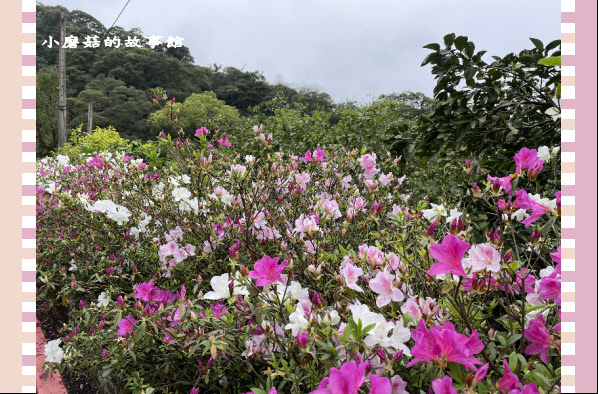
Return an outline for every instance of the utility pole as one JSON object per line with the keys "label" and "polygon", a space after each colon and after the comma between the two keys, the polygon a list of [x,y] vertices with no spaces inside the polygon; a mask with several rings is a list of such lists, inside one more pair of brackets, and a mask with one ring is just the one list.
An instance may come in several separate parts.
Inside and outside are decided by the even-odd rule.
{"label": "utility pole", "polygon": [[88,134],[92,134],[93,110],[93,102],[89,102],[88,105],[88,113],[87,128],[87,132]]}
{"label": "utility pole", "polygon": [[66,34],[66,9],[61,7],[60,18],[60,34],[59,57],[58,61],[59,71],[59,87],[58,104],[59,114],[58,119],[59,123],[58,128],[58,146],[59,148],[63,147],[66,142],[66,71],[65,50],[64,45]]}

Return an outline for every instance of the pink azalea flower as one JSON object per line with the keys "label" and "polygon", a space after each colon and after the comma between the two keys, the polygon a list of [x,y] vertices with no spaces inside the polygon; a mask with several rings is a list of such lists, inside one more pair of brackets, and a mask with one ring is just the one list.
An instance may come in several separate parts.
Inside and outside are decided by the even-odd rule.
{"label": "pink azalea flower", "polygon": [[539,298],[545,300],[549,300],[554,299],[555,304],[561,305],[561,280],[557,278],[556,272],[554,272],[548,276],[541,279],[538,291],[539,291]]}
{"label": "pink azalea flower", "polygon": [[487,373],[489,369],[489,364],[487,363],[479,369],[476,373],[474,377],[474,382],[478,383],[482,381],[487,374]]}
{"label": "pink azalea flower", "polygon": [[256,286],[267,286],[272,283],[277,281],[281,281],[281,272],[286,268],[287,261],[283,261],[279,267],[278,265],[279,257],[272,258],[266,255],[264,255],[261,259],[256,262],[254,266],[254,270],[249,272],[249,278],[257,279]]}
{"label": "pink azalea flower", "polygon": [[430,255],[439,262],[434,264],[430,268],[428,274],[433,275],[451,273],[464,276],[466,275],[463,269],[462,262],[463,256],[470,247],[470,243],[463,241],[458,237],[449,233],[443,240],[441,244],[435,244],[430,247]]}
{"label": "pink azalea flower", "polygon": [[557,265],[554,272],[556,272],[559,274],[561,274],[561,247],[560,245],[557,249],[557,252],[551,253],[550,256],[553,261],[557,263]]}
{"label": "pink azalea flower", "polygon": [[370,288],[376,293],[379,294],[376,301],[376,305],[380,308],[388,304],[392,301],[399,302],[405,298],[403,293],[397,288],[392,286],[396,275],[391,274],[387,272],[379,272],[374,279],[371,280],[369,284]]}
{"label": "pink azalea flower", "polygon": [[501,178],[497,177],[493,177],[489,175],[488,174],[487,179],[488,181],[497,182],[502,187],[505,192],[510,194],[512,189],[511,181],[511,177],[509,176],[503,177]]}
{"label": "pink azalea flower", "polygon": [[360,387],[362,386],[366,379],[364,374],[370,363],[359,363],[359,366],[354,362],[346,362],[341,366],[340,370],[336,368],[331,368],[329,377],[323,379],[317,389],[310,394],[357,394]]}
{"label": "pink azalea flower", "polygon": [[230,146],[231,146],[231,144],[228,139],[228,138],[225,133],[223,133],[223,137],[222,139],[218,139],[217,141],[219,145]]}
{"label": "pink azalea flower", "polygon": [[527,210],[531,210],[531,215],[527,218],[521,222],[528,228],[531,224],[537,220],[551,209],[543,205],[532,200],[524,189],[520,189],[516,194],[516,198],[513,204],[515,208]]}
{"label": "pink azalea flower", "polygon": [[469,258],[475,271],[480,271],[485,269],[494,272],[498,272],[500,269],[500,263],[502,259],[501,255],[499,251],[495,249],[493,245],[489,243],[474,245],[469,253]]}
{"label": "pink azalea flower", "polygon": [[442,379],[437,379],[432,382],[432,387],[435,394],[458,394],[458,392],[452,385],[452,379],[450,376],[446,376]]}
{"label": "pink azalea flower", "polygon": [[392,394],[392,386],[389,378],[385,377],[381,377],[374,374],[369,375],[371,386],[369,394]]}
{"label": "pink azalea flower", "polygon": [[203,126],[196,130],[195,136],[197,137],[205,135],[207,135],[209,131],[207,128]]}
{"label": "pink azalea flower", "polygon": [[193,387],[190,392],[190,394],[199,394],[199,388]]}
{"label": "pink azalea flower", "polygon": [[324,161],[329,160],[324,158],[326,154],[326,152],[318,147],[314,157],[315,162],[316,161]]}
{"label": "pink azalea flower", "polygon": [[358,284],[357,286],[357,281],[359,277],[363,275],[363,271],[361,268],[357,267],[350,263],[347,263],[341,270],[342,275],[348,288],[350,288],[359,292],[363,292],[363,290]]}
{"label": "pink azalea flower", "polygon": [[399,375],[395,375],[391,380],[392,388],[392,394],[410,394],[405,390],[408,383],[404,381]]}
{"label": "pink azalea flower", "polygon": [[531,342],[525,349],[525,354],[531,355],[540,354],[540,358],[543,362],[547,363],[548,350],[553,340],[552,336],[546,328],[542,315],[541,314],[529,322],[529,329],[524,329],[524,337]]}
{"label": "pink azalea flower", "polygon": [[540,392],[536,383],[530,383],[526,385],[520,390],[518,389],[514,389],[508,392],[508,394],[540,394]]}
{"label": "pink azalea flower", "polygon": [[524,147],[514,156],[514,160],[517,166],[516,172],[519,173],[523,170],[527,170],[532,169],[539,163],[543,163],[542,159],[538,159],[537,150],[533,149],[531,150],[525,147]]}
{"label": "pink azalea flower", "polygon": [[118,324],[119,330],[118,328],[117,333],[119,336],[123,336],[128,337],[134,330],[134,325],[137,321],[130,316],[126,316],[126,318],[120,320]]}
{"label": "pink azalea flower", "polygon": [[516,375],[512,373],[508,363],[506,360],[503,360],[503,364],[505,368],[503,377],[502,377],[497,386],[497,388],[507,390],[512,390],[517,388],[521,386],[521,384]]}
{"label": "pink azalea flower", "polygon": [[312,155],[310,150],[308,149],[304,156],[300,159],[305,162],[312,161]]}
{"label": "pink azalea flower", "polygon": [[136,292],[134,296],[134,298],[140,298],[144,301],[147,302],[153,299],[155,292],[156,288],[154,282],[143,282],[136,286]]}
{"label": "pink azalea flower", "polygon": [[428,332],[424,319],[420,319],[417,328],[411,331],[415,344],[410,353],[416,357],[408,363],[407,368],[421,361],[432,362],[442,368],[449,362],[459,363],[472,370],[478,371],[474,364],[481,364],[483,363],[472,355],[482,352],[484,345],[478,338],[478,333],[475,329],[470,337],[456,332],[454,325],[446,321],[442,327],[433,326]]}

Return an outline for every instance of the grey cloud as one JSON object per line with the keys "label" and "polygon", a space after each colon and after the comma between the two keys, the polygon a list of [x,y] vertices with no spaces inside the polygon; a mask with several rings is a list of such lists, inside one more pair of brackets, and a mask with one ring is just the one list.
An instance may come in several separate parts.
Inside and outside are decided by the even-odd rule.
{"label": "grey cloud", "polygon": [[[146,35],[181,36],[197,62],[202,65],[218,64],[262,71],[268,80],[319,86],[337,101],[352,99],[367,101],[371,95],[412,90],[431,95],[435,83],[428,67],[419,67],[428,51],[421,46],[432,42],[440,42],[445,34],[452,32],[470,37],[478,49],[484,49],[494,56],[532,47],[529,36],[548,42],[560,37],[560,2],[540,0],[514,1],[436,0],[213,0],[168,2],[151,0],[132,0],[117,24],[126,28],[140,27]],[[108,27],[126,1],[106,0],[100,2],[88,0],[41,0],[46,5],[62,4],[70,9],[80,9],[94,16]]]}

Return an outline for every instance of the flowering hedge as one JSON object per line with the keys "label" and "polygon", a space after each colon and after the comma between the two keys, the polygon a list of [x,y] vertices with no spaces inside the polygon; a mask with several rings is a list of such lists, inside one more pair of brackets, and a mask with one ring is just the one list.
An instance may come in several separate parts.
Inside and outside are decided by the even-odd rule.
{"label": "flowering hedge", "polygon": [[[118,385],[124,392],[252,392],[378,393],[463,392],[550,393],[560,391],[560,193],[545,192],[537,177],[546,165],[556,165],[558,150],[524,148],[515,156],[516,172],[502,177],[489,176],[471,187],[479,212],[459,212],[462,208],[411,200],[401,190],[403,179],[397,176],[398,159],[355,151],[328,153],[317,147],[298,156],[271,150],[272,138],[256,126],[253,143],[260,155],[240,157],[225,134],[201,127],[193,141],[162,136],[162,143],[171,145],[177,155],[178,169],[150,167],[138,159],[112,152],[75,156],[59,156],[38,161],[37,216],[38,298],[56,306],[68,320],[61,339],[47,345],[47,372],[73,368]],[[485,234],[473,229],[470,217],[485,214],[491,227]],[[471,173],[470,162],[463,169]]]}

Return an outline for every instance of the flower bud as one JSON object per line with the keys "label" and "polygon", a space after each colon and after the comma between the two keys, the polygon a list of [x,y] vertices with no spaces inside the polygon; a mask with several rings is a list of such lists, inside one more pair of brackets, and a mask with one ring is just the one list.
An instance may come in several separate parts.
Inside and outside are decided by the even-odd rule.
{"label": "flower bud", "polygon": [[75,289],[74,288],[76,287],[77,281],[74,279],[72,279],[71,282],[71,288]]}
{"label": "flower bud", "polygon": [[81,310],[85,308],[86,304],[84,300],[80,300],[79,305],[79,309],[81,309]]}
{"label": "flower bud", "polygon": [[438,220],[433,221],[426,231],[427,235],[431,236],[434,232],[438,225]]}
{"label": "flower bud", "polygon": [[537,227],[532,233],[530,237],[531,242],[532,246],[536,246],[538,243],[541,237],[541,233]]}
{"label": "flower bud", "polygon": [[392,361],[395,362],[396,362],[400,360],[403,354],[403,350],[400,350],[393,356]]}
{"label": "flower bud", "polygon": [[299,332],[296,339],[297,344],[302,347],[307,345],[308,341],[308,334],[301,331],[299,331]]}
{"label": "flower bud", "polygon": [[474,197],[481,197],[482,193],[481,194],[481,190],[477,184],[477,182],[473,184],[472,191]]}
{"label": "flower bud", "polygon": [[143,307],[140,301],[141,300],[137,300],[137,302],[135,304],[135,309],[139,312],[143,311]]}
{"label": "flower bud", "polygon": [[126,308],[125,303],[122,297],[122,296],[119,295],[117,299],[117,305],[118,309],[122,311],[123,310]]}
{"label": "flower bud", "polygon": [[102,351],[102,358],[105,359],[109,357],[109,353],[107,349],[104,348]]}

